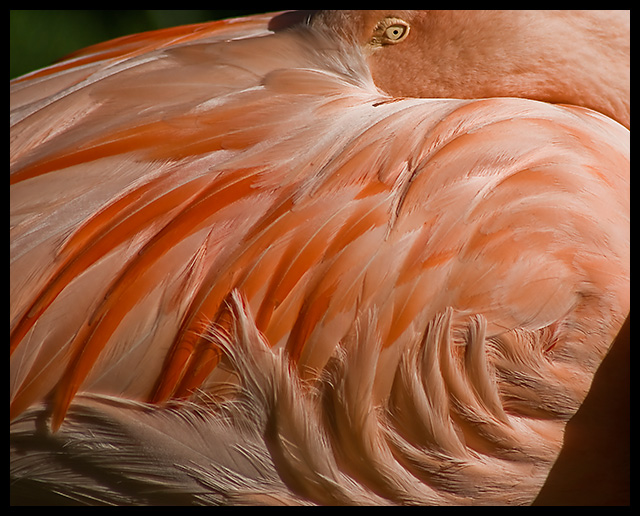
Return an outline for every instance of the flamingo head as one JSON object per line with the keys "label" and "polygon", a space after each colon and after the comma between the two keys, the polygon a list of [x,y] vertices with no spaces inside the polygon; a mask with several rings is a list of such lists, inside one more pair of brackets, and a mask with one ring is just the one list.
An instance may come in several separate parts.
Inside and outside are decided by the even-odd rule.
{"label": "flamingo head", "polygon": [[579,105],[602,113],[629,127],[630,68],[629,55],[629,17],[616,11],[515,11],[457,11],[361,10],[357,11],[319,11],[311,16],[311,25],[356,41],[363,48],[374,81],[378,88],[392,96],[451,98],[519,97],[554,103]]}

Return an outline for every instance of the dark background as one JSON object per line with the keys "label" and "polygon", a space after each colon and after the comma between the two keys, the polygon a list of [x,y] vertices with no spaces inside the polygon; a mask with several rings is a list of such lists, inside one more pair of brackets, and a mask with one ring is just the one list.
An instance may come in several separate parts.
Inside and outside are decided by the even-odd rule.
{"label": "dark background", "polygon": [[245,16],[260,12],[277,11],[269,9],[260,11],[238,10],[10,10],[10,79],[51,64],[72,52],[90,45],[125,35],[168,27],[239,16]]}

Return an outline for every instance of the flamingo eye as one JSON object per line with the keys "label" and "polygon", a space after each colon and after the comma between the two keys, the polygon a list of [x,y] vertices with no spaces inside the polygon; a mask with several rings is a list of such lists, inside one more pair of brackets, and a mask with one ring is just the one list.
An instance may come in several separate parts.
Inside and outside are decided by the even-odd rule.
{"label": "flamingo eye", "polygon": [[384,34],[387,39],[391,41],[396,42],[402,38],[407,31],[407,27],[400,25],[392,25],[386,29]]}
{"label": "flamingo eye", "polygon": [[402,19],[396,18],[385,18],[377,25],[374,31],[371,43],[376,46],[386,45],[399,43],[405,39],[409,33],[410,25]]}

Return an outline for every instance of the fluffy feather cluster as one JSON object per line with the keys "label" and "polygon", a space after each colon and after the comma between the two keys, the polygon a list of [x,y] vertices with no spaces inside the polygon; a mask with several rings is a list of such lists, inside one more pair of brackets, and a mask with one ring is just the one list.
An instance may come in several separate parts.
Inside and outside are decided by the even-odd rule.
{"label": "fluffy feather cluster", "polygon": [[232,324],[228,330],[212,325],[207,336],[224,350],[227,359],[220,367],[230,370],[238,381],[218,386],[217,392],[203,393],[198,401],[155,406],[99,395],[78,395],[58,433],[48,432],[46,408],[35,405],[12,424],[12,471],[17,495],[43,491],[49,493],[42,501],[55,501],[57,495],[83,503],[296,504],[318,503],[327,504],[520,504],[530,502],[545,478],[561,444],[563,426],[582,400],[583,389],[569,389],[563,379],[567,369],[552,362],[545,354],[546,336],[520,331],[495,339],[486,339],[484,318],[474,317],[462,324],[453,324],[451,310],[438,315],[414,339],[397,366],[389,399],[381,404],[374,403],[373,384],[380,361],[380,339],[375,332],[375,312],[360,318],[315,382],[302,382],[287,356],[268,347],[239,293],[235,291],[226,302]]}

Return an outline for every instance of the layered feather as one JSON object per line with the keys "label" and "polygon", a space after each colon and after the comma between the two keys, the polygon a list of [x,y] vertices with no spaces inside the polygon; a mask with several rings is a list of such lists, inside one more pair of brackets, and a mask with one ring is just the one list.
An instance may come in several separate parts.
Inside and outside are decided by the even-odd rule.
{"label": "layered feather", "polygon": [[[15,478],[82,502],[127,503],[183,503],[525,503],[533,499],[560,447],[564,425],[578,407],[629,306],[629,131],[615,122],[588,109],[517,99],[404,99],[389,97],[374,86],[362,53],[332,35],[306,25],[273,34],[266,30],[266,18],[229,25],[214,25],[96,48],[73,66],[61,65],[15,83],[11,159],[11,414],[14,451],[42,447],[11,463]],[[83,465],[52,460],[60,446]],[[51,461],[51,473],[41,473],[38,463]]]}

